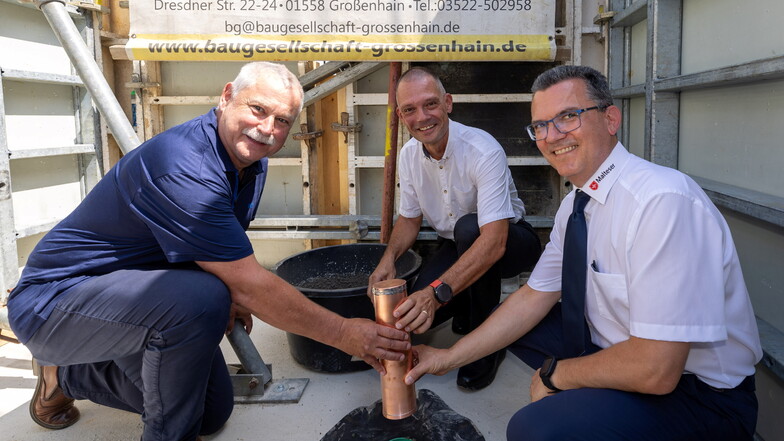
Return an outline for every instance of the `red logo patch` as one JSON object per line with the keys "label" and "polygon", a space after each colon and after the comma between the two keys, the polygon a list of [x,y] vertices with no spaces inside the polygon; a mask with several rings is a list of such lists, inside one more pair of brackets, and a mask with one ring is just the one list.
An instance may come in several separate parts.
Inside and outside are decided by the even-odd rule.
{"label": "red logo patch", "polygon": [[595,181],[589,185],[590,190],[591,189],[594,190],[594,191],[598,189],[598,183]]}

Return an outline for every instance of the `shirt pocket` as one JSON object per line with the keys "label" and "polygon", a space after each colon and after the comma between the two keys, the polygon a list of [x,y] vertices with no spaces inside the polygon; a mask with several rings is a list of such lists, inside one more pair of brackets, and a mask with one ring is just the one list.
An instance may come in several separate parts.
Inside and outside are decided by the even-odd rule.
{"label": "shirt pocket", "polygon": [[625,276],[623,274],[601,273],[590,267],[589,276],[590,281],[596,301],[599,315],[620,325],[627,328],[629,323],[629,303]]}

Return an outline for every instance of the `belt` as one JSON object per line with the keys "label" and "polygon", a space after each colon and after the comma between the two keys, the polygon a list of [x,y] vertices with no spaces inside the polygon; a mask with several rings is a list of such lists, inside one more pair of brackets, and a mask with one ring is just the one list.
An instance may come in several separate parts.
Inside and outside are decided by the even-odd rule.
{"label": "belt", "polygon": [[753,376],[748,376],[737,386],[733,388],[717,388],[709,385],[705,383],[711,390],[718,392],[724,392],[734,390],[748,391],[753,392],[755,389],[755,380],[754,382],[755,377]]}

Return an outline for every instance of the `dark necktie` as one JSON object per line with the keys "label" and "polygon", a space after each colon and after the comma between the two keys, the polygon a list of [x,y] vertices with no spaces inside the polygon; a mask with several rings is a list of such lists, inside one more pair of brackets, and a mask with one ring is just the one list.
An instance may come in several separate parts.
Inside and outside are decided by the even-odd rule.
{"label": "dark necktie", "polygon": [[564,243],[562,274],[562,312],[565,354],[567,358],[580,356],[584,352],[585,302],[587,263],[587,230],[584,209],[591,196],[577,189],[574,201],[573,211],[568,220]]}

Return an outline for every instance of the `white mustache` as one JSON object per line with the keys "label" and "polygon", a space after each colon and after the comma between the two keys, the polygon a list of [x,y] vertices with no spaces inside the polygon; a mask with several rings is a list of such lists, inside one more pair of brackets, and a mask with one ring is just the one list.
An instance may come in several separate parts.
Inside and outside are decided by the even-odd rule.
{"label": "white mustache", "polygon": [[244,135],[248,136],[257,142],[272,145],[274,142],[274,137],[271,135],[265,135],[260,132],[257,128],[247,128],[242,131]]}

